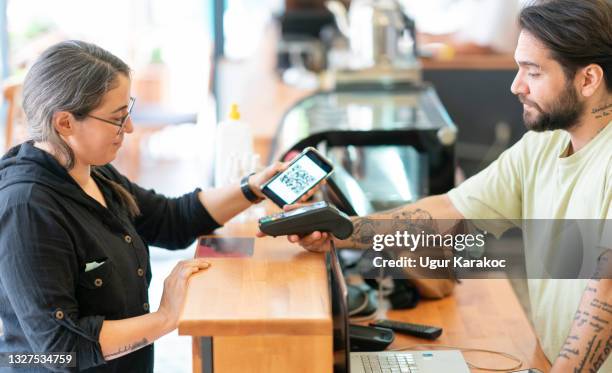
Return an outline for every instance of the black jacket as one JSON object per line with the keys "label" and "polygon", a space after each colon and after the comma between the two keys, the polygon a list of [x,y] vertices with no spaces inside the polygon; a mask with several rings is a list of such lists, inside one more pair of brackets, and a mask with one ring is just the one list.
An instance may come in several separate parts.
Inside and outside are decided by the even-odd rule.
{"label": "black jacket", "polygon": [[79,371],[98,372],[153,372],[153,346],[149,346],[107,363],[103,358],[98,339],[103,320],[116,320],[138,316],[149,312],[147,291],[151,277],[148,244],[177,250],[186,247],[199,235],[210,232],[219,226],[198,201],[197,191],[172,200],[130,182],[109,165],[97,168],[105,177],[120,184],[133,194],[142,213],[133,220],[106,182],[94,176],[107,202],[108,209],[87,195],[52,156],[27,142],[11,149],[0,161],[0,314],[5,333],[0,338],[0,352],[75,352]]}

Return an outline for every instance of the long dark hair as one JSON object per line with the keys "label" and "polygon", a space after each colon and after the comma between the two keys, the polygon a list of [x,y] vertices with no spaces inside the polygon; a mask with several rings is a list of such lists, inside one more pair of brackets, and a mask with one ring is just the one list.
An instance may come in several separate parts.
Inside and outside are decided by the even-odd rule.
{"label": "long dark hair", "polygon": [[[130,69],[127,64],[109,52],[95,45],[81,41],[69,40],[54,45],[45,50],[32,66],[26,76],[23,85],[23,108],[26,116],[30,138],[37,142],[44,142],[51,145],[54,155],[65,162],[63,166],[69,171],[74,167],[75,159],[73,150],[58,134],[52,123],[54,112],[65,111],[72,113],[77,119],[81,120],[101,103],[103,97],[108,91],[116,86],[118,73],[130,77]],[[139,208],[133,196],[121,185],[103,176],[96,168],[92,166],[92,173],[108,184],[128,209],[131,216],[139,215]]]}
{"label": "long dark hair", "polygon": [[553,59],[560,63],[567,78],[572,79],[579,68],[592,64],[598,64],[603,69],[605,83],[608,91],[612,92],[612,0],[551,0],[538,2],[523,9],[520,14],[519,21],[521,28],[527,31],[543,43],[550,51]]}

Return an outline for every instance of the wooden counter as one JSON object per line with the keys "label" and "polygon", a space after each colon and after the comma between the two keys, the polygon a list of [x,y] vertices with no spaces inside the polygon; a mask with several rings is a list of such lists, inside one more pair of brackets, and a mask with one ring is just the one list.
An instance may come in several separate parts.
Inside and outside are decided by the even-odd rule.
{"label": "wooden counter", "polygon": [[[213,336],[212,361],[215,372],[332,372],[332,326],[330,301],[323,255],[306,252],[298,246],[288,243],[284,237],[256,239],[253,256],[249,258],[211,258],[212,267],[193,277],[190,282],[185,306],[179,324],[179,334],[193,336],[193,360],[194,372],[202,372],[202,366],[210,363],[202,359],[202,345],[211,342],[199,337]],[[551,366],[542,351],[530,324],[508,280],[495,279],[491,280],[465,280],[457,286],[452,296],[439,300],[422,300],[415,309],[388,312],[386,318],[442,326],[444,333],[434,344],[449,345],[464,348],[491,349],[511,354],[521,359],[525,367],[538,368],[547,373]],[[510,360],[494,355],[468,352],[464,354],[466,360],[478,366],[501,368],[514,366]],[[254,223],[229,225],[218,231],[218,236],[235,237],[253,237],[257,229]],[[397,334],[391,348],[407,347],[430,342],[421,339]],[[474,373],[488,370],[472,369]]]}
{"label": "wooden counter", "polygon": [[424,70],[440,70],[438,69],[450,70],[519,70],[512,54],[489,54],[487,55],[458,55],[451,59],[440,59],[424,58],[420,59],[422,66]]}
{"label": "wooden counter", "polygon": [[[507,353],[521,359],[524,363],[523,368],[537,368],[546,373],[550,368],[550,364],[540,347],[538,341],[509,281],[505,279],[473,279],[464,281],[456,287],[452,296],[439,300],[422,300],[415,309],[399,311],[393,310],[388,312],[386,317],[395,320],[441,326],[444,330],[442,336],[433,343],[414,337],[397,334],[391,348],[399,348],[426,343],[454,346],[458,348],[473,348],[494,350]],[[500,369],[513,366],[515,362],[496,355],[468,352],[463,355],[468,362],[483,367]],[[472,372],[485,372],[490,370],[471,369]]]}
{"label": "wooden counter", "polygon": [[[194,372],[201,372],[203,366],[213,366],[215,372],[332,372],[332,324],[328,282],[324,256],[307,252],[296,245],[289,244],[285,238],[263,238],[255,240],[253,256],[245,258],[210,258],[211,267],[191,278],[183,313],[179,322],[179,334],[194,336]],[[212,362],[206,360],[206,352],[202,355],[202,348],[211,340],[198,338],[212,336]]]}

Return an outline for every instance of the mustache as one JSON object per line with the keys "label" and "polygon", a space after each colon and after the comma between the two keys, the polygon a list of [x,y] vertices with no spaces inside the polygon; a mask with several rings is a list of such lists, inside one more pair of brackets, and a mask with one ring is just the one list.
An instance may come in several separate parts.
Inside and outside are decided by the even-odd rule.
{"label": "mustache", "polygon": [[523,104],[534,107],[538,109],[540,109],[539,105],[536,103],[532,101],[527,99],[522,95],[518,95],[518,100]]}

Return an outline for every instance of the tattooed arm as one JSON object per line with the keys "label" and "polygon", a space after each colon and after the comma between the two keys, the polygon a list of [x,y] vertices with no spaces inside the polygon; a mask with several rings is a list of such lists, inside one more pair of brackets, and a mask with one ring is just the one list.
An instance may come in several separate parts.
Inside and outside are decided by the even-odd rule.
{"label": "tattooed arm", "polygon": [[128,354],[152,343],[175,328],[168,319],[158,312],[154,312],[140,316],[121,320],[108,320],[103,323],[99,338],[102,351],[104,357],[107,361],[115,359]]}
{"label": "tattooed arm", "polygon": [[552,368],[551,373],[570,372],[578,373],[582,372],[586,373],[595,372],[606,362],[612,352],[612,249],[608,249],[599,259],[596,275],[589,282],[584,292],[568,337]]}
{"label": "tattooed arm", "polygon": [[[376,224],[376,219],[393,219],[399,222],[404,222],[408,221],[412,223],[429,224],[435,230],[440,232],[447,231],[452,225],[453,220],[465,219],[460,212],[455,208],[446,194],[424,198],[412,204],[408,204],[391,210],[362,217],[353,217],[354,231],[351,237],[345,240],[333,239],[337,248],[354,248],[365,249],[369,248],[372,241],[372,236],[376,230],[376,234],[385,233],[378,230]],[[306,249],[310,251],[324,251],[329,249],[329,245],[330,237],[328,233],[315,232],[302,238],[296,235],[288,236],[290,242],[298,242]],[[434,219],[449,219],[443,222],[439,221],[436,222],[449,226],[434,226]]]}

